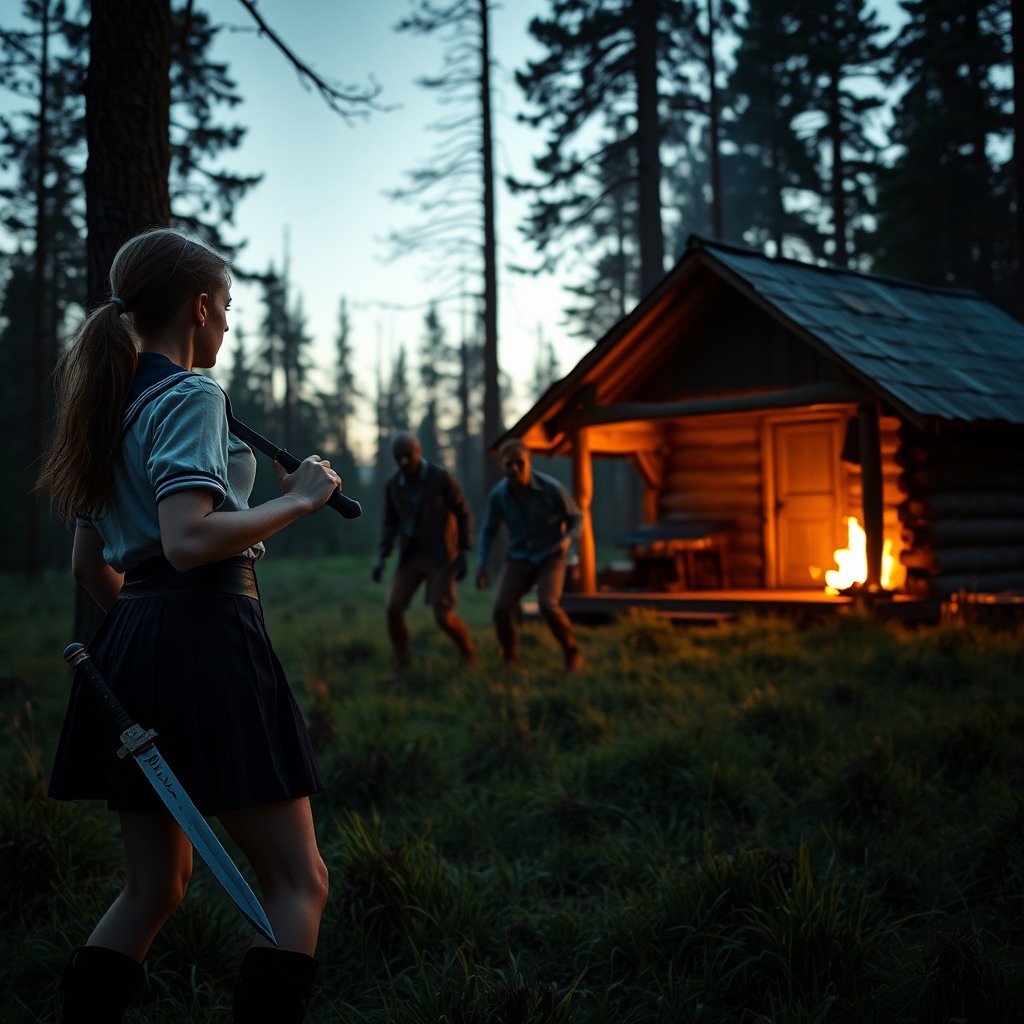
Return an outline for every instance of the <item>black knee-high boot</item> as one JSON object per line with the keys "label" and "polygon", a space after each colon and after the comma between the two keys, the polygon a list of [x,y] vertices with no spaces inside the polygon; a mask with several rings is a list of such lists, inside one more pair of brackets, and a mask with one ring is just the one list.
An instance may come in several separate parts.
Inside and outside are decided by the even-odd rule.
{"label": "black knee-high boot", "polygon": [[75,949],[64,970],[61,981],[63,999],[60,1020],[61,1024],[119,1024],[129,1002],[143,980],[144,974],[142,966],[132,958],[112,949],[96,946],[86,946]]}
{"label": "black knee-high boot", "polygon": [[245,954],[234,989],[233,1004],[235,1024],[265,1024],[270,1021],[280,1024],[298,1024],[305,1019],[309,1000],[319,963],[315,958],[298,952],[261,947],[253,947]]}

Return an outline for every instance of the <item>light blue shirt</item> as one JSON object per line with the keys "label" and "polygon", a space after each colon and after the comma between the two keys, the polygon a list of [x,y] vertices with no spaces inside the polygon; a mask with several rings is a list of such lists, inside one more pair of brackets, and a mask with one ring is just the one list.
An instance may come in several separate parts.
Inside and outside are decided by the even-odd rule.
{"label": "light blue shirt", "polygon": [[500,481],[490,492],[479,544],[479,565],[486,566],[493,542],[501,522],[505,522],[508,532],[507,560],[512,561],[526,561],[537,565],[561,551],[565,536],[577,541],[581,533],[583,520],[580,508],[558,480],[532,469],[530,482],[519,497],[514,494],[507,479]]}
{"label": "light blue shirt", "polygon": [[[97,529],[104,542],[103,559],[119,573],[163,553],[157,508],[160,501],[179,490],[202,488],[213,492],[215,510],[236,511],[247,509],[256,471],[256,460],[251,450],[228,431],[225,394],[217,384],[199,374],[188,376],[144,405],[123,436],[114,472],[114,489],[109,505],[101,515],[79,516],[78,525]],[[257,560],[265,553],[262,542],[240,553]],[[146,363],[165,357],[142,353],[140,368]]]}

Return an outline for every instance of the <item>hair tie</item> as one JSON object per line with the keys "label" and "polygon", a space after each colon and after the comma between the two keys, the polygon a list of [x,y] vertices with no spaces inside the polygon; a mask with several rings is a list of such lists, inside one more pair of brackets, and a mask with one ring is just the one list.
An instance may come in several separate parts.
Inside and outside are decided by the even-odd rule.
{"label": "hair tie", "polygon": [[122,313],[126,312],[126,307],[125,303],[120,297],[112,296],[109,300],[110,303],[115,303],[120,306]]}

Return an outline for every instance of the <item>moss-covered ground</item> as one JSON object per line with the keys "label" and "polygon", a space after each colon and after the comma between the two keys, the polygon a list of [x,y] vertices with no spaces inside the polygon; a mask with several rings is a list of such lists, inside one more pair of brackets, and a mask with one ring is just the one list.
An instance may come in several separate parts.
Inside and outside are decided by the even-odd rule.
{"label": "moss-covered ground", "polygon": [[[317,954],[324,963],[309,1020],[464,1024],[550,1022],[1012,1022],[1024,1017],[1024,635],[964,627],[905,630],[854,613],[808,628],[780,619],[746,618],[723,628],[679,630],[645,615],[579,631],[588,669],[566,680],[553,642],[540,624],[526,624],[522,673],[501,673],[489,624],[488,597],[462,587],[463,609],[483,652],[483,671],[467,674],[421,604],[411,614],[417,666],[392,683],[380,592],[369,580],[369,559],[267,562],[259,572],[270,631],[308,720],[329,787],[313,804],[332,887]],[[45,777],[62,721],[69,674],[60,657],[71,631],[71,581],[56,574],[31,585],[9,575],[0,583],[0,1020],[55,1021],[60,967],[120,887],[121,866],[116,818],[98,805],[64,805],[45,799]],[[203,868],[197,867],[188,897],[158,938],[147,961],[147,983],[125,1019],[130,1022],[227,1021],[233,975],[248,940],[246,928]]]}

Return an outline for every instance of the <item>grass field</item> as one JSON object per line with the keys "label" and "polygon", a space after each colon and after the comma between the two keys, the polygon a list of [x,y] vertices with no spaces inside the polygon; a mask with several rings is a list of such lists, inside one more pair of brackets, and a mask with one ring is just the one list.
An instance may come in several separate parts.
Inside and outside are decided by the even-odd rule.
{"label": "grass field", "polygon": [[[744,619],[726,628],[681,630],[641,615],[580,633],[589,669],[569,681],[560,677],[557,649],[541,626],[526,626],[523,673],[498,672],[487,599],[463,587],[463,609],[484,654],[484,671],[467,675],[421,604],[411,614],[417,667],[392,685],[380,590],[369,581],[369,558],[267,563],[259,573],[270,632],[308,719],[329,788],[313,804],[332,882],[318,953],[323,965],[311,1020],[467,1024],[590,1021],[1013,1022],[1024,1015],[1024,636],[962,627],[905,631],[853,614],[807,629],[779,619]],[[60,967],[120,886],[116,820],[98,805],[65,805],[45,800],[45,776],[63,717],[68,677],[60,652],[70,638],[69,579],[53,576],[32,587],[6,576],[0,598],[0,1019],[53,1022]],[[247,941],[246,929],[201,867],[185,904],[160,934],[147,962],[147,982],[126,1021],[226,1021],[232,979]]]}

